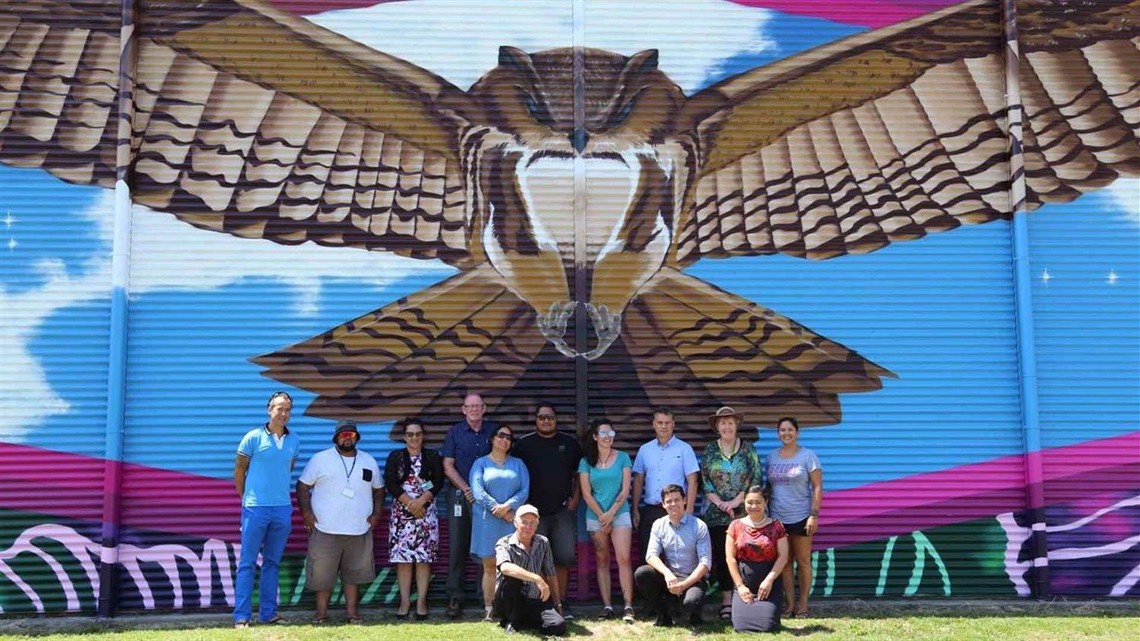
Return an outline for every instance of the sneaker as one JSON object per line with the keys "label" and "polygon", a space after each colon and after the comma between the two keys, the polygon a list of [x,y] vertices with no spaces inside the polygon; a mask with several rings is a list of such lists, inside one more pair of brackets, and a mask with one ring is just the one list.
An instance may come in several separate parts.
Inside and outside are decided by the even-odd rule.
{"label": "sneaker", "polygon": [[244,629],[249,628],[250,624],[248,620],[239,620],[234,622],[234,629]]}
{"label": "sneaker", "polygon": [[512,635],[516,634],[517,631],[512,624],[508,623],[505,628],[505,633],[508,635]]}
{"label": "sneaker", "polygon": [[630,606],[626,606],[624,609],[623,616],[622,618],[624,622],[633,624],[635,622],[634,609]]}
{"label": "sneaker", "polygon": [[450,618],[458,618],[463,610],[461,601],[454,598],[450,600],[446,610],[446,615]]}
{"label": "sneaker", "polygon": [[599,617],[600,619],[607,620],[615,618],[615,612],[611,606],[604,606],[602,611]]}
{"label": "sneaker", "polygon": [[568,601],[563,600],[561,604],[562,615],[564,619],[568,621],[574,619],[574,615],[572,612]]}
{"label": "sneaker", "polygon": [[660,627],[673,627],[673,621],[671,617],[666,613],[662,613],[657,616],[653,626]]}

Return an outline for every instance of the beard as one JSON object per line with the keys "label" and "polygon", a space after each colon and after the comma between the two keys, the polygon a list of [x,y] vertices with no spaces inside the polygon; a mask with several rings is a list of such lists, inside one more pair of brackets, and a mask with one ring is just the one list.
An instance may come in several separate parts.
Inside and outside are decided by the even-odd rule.
{"label": "beard", "polygon": [[337,451],[344,453],[354,453],[356,450],[356,446],[355,442],[346,445],[336,444]]}

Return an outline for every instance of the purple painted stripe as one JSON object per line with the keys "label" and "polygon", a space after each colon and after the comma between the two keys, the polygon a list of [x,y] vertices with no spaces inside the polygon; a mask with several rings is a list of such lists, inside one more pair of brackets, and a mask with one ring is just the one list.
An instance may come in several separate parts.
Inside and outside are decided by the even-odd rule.
{"label": "purple painted stripe", "polygon": [[[1024,457],[1010,456],[979,463],[826,493],[817,547],[843,546],[1023,509],[1026,501]],[[123,467],[122,526],[189,536],[238,542],[239,504],[232,481],[125,463]],[[0,442],[0,509],[18,510],[101,522],[103,459]],[[1072,501],[1088,493],[1136,489],[1140,484],[1140,430],[1129,434],[1041,451],[1047,504]],[[304,549],[299,527],[295,527],[290,549]]]}

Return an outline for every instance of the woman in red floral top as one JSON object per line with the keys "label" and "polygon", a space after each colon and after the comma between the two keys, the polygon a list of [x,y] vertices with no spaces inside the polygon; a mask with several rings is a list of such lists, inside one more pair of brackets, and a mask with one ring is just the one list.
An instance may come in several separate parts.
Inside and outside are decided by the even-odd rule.
{"label": "woman in red floral top", "polygon": [[767,494],[760,486],[751,486],[743,497],[747,515],[735,520],[729,525],[726,536],[726,563],[736,589],[733,601],[733,622],[737,630],[738,609],[763,602],[764,630],[778,627],[780,622],[779,609],[782,599],[782,585],[779,579],[782,571],[789,558],[788,538],[782,523],[767,516]]}

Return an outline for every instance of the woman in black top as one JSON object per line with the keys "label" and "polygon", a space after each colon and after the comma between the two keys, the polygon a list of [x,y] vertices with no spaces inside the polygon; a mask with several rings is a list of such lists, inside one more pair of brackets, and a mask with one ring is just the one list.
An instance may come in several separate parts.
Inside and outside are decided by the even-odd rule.
{"label": "woman in black top", "polygon": [[427,591],[430,579],[430,565],[435,559],[438,550],[439,534],[439,523],[434,500],[444,480],[442,459],[437,451],[424,448],[424,424],[419,418],[408,418],[401,423],[407,448],[391,451],[385,466],[384,481],[388,495],[393,497],[389,534],[390,562],[396,564],[400,598],[397,619],[407,619],[409,612],[413,567],[416,579],[417,597],[415,620],[427,619]]}

